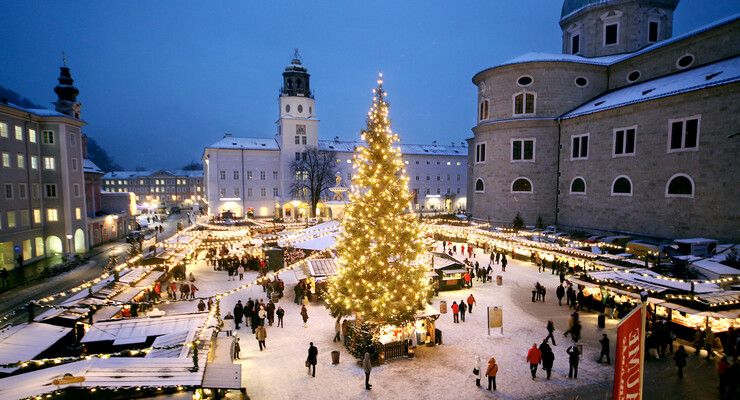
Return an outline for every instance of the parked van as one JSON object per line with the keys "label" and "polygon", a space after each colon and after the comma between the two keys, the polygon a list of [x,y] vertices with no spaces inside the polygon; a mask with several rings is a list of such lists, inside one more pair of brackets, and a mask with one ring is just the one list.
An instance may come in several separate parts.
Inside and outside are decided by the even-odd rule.
{"label": "parked van", "polygon": [[631,241],[626,244],[626,252],[630,254],[634,254],[637,258],[644,259],[645,255],[648,254],[648,261],[654,262],[658,260],[658,254],[661,262],[670,262],[670,260],[660,246],[657,244],[641,241]]}

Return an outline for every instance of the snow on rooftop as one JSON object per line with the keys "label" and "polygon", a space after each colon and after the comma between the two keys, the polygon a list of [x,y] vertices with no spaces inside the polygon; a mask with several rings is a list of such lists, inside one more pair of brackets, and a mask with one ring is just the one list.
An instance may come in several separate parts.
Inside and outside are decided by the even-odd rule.
{"label": "snow on rooftop", "polygon": [[83,171],[86,173],[92,173],[105,174],[105,172],[98,167],[93,161],[87,158],[83,158]]}
{"label": "snow on rooftop", "polygon": [[[20,324],[0,333],[0,364],[12,363],[20,361],[25,361],[33,359],[68,334],[73,329],[41,323]],[[0,372],[10,373],[18,368],[0,368]],[[1,391],[0,397],[3,397]]]}
{"label": "snow on rooftop", "polygon": [[241,137],[228,136],[205,148],[226,149],[239,149],[262,150],[281,150],[277,142],[274,138],[253,138]]}
{"label": "snow on rooftop", "polygon": [[[401,151],[403,155],[436,155],[459,156],[463,156],[467,157],[467,147],[447,145],[421,144],[413,144],[397,143],[396,146],[400,147]],[[340,153],[353,153],[356,147],[364,146],[366,142],[357,141],[319,140],[319,149],[323,151],[334,151]]]}
{"label": "snow on rooftop", "polygon": [[139,318],[131,318],[101,322],[94,325],[96,329],[90,329],[85,335],[80,343],[86,343],[102,341],[119,340],[126,338],[136,338],[158,336],[174,332],[183,331],[189,331],[203,325],[207,319],[208,313],[195,313],[191,314],[185,314],[173,315],[151,318],[147,317]]}
{"label": "snow on rooftop", "polygon": [[562,118],[566,119],[627,105],[721,85],[733,83],[740,81],[740,56],[730,59],[673,74],[622,88],[598,97],[566,114]]}
{"label": "snow on rooftop", "polygon": [[103,179],[124,179],[147,178],[156,175],[169,175],[173,177],[183,177],[202,178],[204,175],[203,170],[159,170],[155,171],[114,171],[106,173],[103,177]]}

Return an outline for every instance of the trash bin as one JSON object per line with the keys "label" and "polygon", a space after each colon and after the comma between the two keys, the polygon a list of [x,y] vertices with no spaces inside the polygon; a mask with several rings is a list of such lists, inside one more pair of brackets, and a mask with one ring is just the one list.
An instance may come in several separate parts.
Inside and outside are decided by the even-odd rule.
{"label": "trash bin", "polygon": [[340,352],[335,350],[331,352],[332,362],[332,364],[338,364],[340,359]]}
{"label": "trash bin", "polygon": [[601,328],[605,328],[605,316],[604,314],[600,314],[599,316],[598,314],[598,327]]}
{"label": "trash bin", "polygon": [[279,293],[277,292],[273,292],[272,297],[272,302],[274,303],[278,303],[280,298]]}
{"label": "trash bin", "polygon": [[443,300],[441,301],[440,302],[440,313],[442,314],[446,314],[447,312],[447,302]]}
{"label": "trash bin", "polygon": [[498,275],[497,278],[497,285],[500,286],[502,285],[503,281],[503,277],[500,275]]}

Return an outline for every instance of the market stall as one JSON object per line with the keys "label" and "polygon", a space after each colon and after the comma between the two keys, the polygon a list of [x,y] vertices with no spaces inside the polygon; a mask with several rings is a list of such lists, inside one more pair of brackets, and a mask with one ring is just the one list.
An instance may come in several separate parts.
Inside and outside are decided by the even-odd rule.
{"label": "market stall", "polygon": [[461,263],[452,257],[442,253],[431,253],[432,255],[431,261],[432,269],[437,275],[437,279],[439,283],[439,290],[455,290],[462,289],[464,284],[464,275],[467,271],[464,264]]}
{"label": "market stall", "polygon": [[385,360],[406,356],[413,357],[414,353],[413,349],[419,345],[423,345],[432,346],[436,344],[441,344],[441,331],[436,329],[436,321],[440,315],[432,306],[427,305],[424,310],[420,311],[416,316],[414,322],[409,322],[402,326],[392,325],[387,324],[380,327],[377,338],[383,347],[381,352],[382,356]]}
{"label": "market stall", "polygon": [[335,275],[339,267],[335,259],[312,259],[298,264],[293,270],[296,278],[299,282],[303,282],[304,286],[307,290],[305,295],[308,295],[310,301],[316,301],[320,299],[326,287],[328,277]]}

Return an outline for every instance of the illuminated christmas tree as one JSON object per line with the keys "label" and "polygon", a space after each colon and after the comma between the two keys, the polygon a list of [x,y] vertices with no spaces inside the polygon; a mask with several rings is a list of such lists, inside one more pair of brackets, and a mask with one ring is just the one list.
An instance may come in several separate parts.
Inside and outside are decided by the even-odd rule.
{"label": "illuminated christmas tree", "polygon": [[362,138],[367,144],[356,149],[353,160],[354,172],[352,182],[353,188],[343,222],[344,234],[338,238],[336,249],[341,267],[336,276],[329,281],[326,303],[335,317],[353,314],[361,322],[396,324],[413,320],[416,312],[426,304],[429,293],[429,286],[423,265],[412,262],[418,259],[424,251],[421,232],[417,219],[410,211],[412,195],[408,189],[408,177],[404,166],[400,149],[393,145],[401,139],[391,131],[381,74],[367,121],[367,127],[362,133]]}

